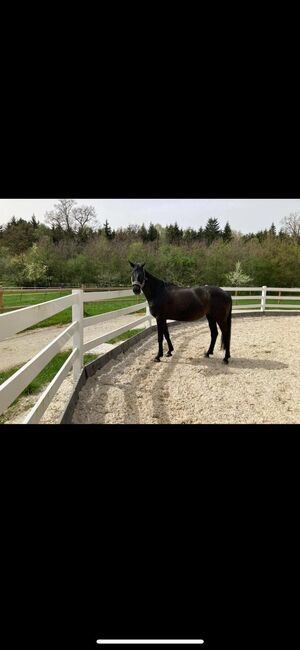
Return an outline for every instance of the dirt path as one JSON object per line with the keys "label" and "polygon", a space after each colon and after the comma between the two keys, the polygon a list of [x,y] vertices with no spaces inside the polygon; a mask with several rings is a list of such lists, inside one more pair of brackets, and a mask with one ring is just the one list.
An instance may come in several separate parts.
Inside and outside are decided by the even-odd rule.
{"label": "dirt path", "polygon": [[[0,342],[0,371],[6,370],[12,367],[26,363],[30,359],[55,338],[67,325],[53,326],[24,332]],[[111,320],[88,327],[84,331],[84,342],[90,341],[99,336],[133,321],[141,316],[133,313],[119,317],[117,320]],[[70,340],[62,349],[72,348],[72,340]],[[139,327],[143,327],[142,323]]]}
{"label": "dirt path", "polygon": [[219,337],[216,344],[214,357],[207,359],[202,356],[209,344],[210,336],[206,323],[194,323],[176,327],[171,334],[175,350],[172,360],[164,357],[158,365],[152,362],[157,350],[156,333],[107,364],[104,368],[89,379],[81,391],[73,418],[73,423],[189,423],[300,423],[300,316],[257,318],[245,317],[232,320],[232,358],[227,366],[222,363],[224,352],[220,350]]}

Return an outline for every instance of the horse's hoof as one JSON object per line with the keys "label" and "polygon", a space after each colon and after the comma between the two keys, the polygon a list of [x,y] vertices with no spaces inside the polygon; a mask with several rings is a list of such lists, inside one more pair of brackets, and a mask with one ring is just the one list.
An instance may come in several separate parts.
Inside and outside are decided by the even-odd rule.
{"label": "horse's hoof", "polygon": [[160,358],[159,357],[155,357],[154,360],[154,362],[160,362]]}
{"label": "horse's hoof", "polygon": [[204,355],[204,357],[209,358],[210,355],[207,351]]}
{"label": "horse's hoof", "polygon": [[172,353],[168,351],[166,354],[166,357],[172,357]]}
{"label": "horse's hoof", "polygon": [[223,359],[223,362],[226,364],[228,364],[228,359]]}

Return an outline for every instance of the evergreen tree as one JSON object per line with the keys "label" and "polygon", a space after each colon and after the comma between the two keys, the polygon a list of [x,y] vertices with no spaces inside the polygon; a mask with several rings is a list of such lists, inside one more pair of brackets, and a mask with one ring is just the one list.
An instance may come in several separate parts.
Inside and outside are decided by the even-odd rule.
{"label": "evergreen tree", "polygon": [[266,229],[262,231],[258,231],[256,234],[256,236],[260,243],[264,241],[267,238],[268,232]]}
{"label": "evergreen tree", "polygon": [[197,238],[197,231],[191,228],[188,228],[188,229],[184,231],[183,236],[184,241],[189,242],[195,241]]}
{"label": "evergreen tree", "polygon": [[227,221],[222,234],[223,241],[228,242],[233,238],[232,231],[228,222]]}
{"label": "evergreen tree", "polygon": [[272,222],[271,226],[269,230],[269,233],[271,237],[276,237],[276,228],[274,223]]}
{"label": "evergreen tree", "polygon": [[113,237],[112,231],[111,226],[110,228],[107,218],[104,224],[104,233],[107,239],[111,240]]}
{"label": "evergreen tree", "polygon": [[166,237],[168,242],[171,243],[177,243],[177,244],[182,240],[183,232],[179,227],[176,221],[175,224],[166,227]]}
{"label": "evergreen tree", "polygon": [[36,219],[35,215],[33,213],[31,220],[31,224],[34,229],[38,228],[39,223]]}
{"label": "evergreen tree", "polygon": [[142,241],[145,242],[148,240],[148,233],[146,228],[144,224],[145,223],[143,223],[139,231],[139,235]]}
{"label": "evergreen tree", "polygon": [[286,232],[285,232],[283,228],[281,228],[278,234],[278,236],[280,240],[284,240],[288,239],[288,236]]}
{"label": "evergreen tree", "polygon": [[204,241],[204,229],[201,227],[200,227],[197,234],[197,240],[200,241]]}
{"label": "evergreen tree", "polygon": [[159,237],[158,231],[152,223],[150,223],[150,224],[147,235],[148,240],[151,241],[157,240]]}
{"label": "evergreen tree", "polygon": [[220,230],[219,223],[217,218],[211,218],[213,217],[209,218],[205,228],[204,232],[205,240],[209,246],[212,242],[220,237]]}

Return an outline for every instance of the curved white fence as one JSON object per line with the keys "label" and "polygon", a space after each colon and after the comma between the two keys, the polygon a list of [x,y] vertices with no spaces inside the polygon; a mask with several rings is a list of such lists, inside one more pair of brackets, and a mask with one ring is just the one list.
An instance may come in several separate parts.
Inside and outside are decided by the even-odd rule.
{"label": "curved white fence", "polygon": [[[63,297],[0,315],[0,341],[12,336],[56,314],[72,305],[72,323],[65,328],[60,334],[0,386],[0,413],[1,415],[61,349],[68,340],[72,339],[72,352],[64,364],[40,397],[24,421],[24,423],[37,423],[49,405],[59,387],[72,367],[75,382],[79,377],[83,366],[83,356],[85,352],[143,323],[147,327],[151,326],[153,320],[149,311],[148,303],[140,303],[104,314],[83,318],[83,303],[133,296],[131,289],[118,291],[86,292],[79,290],[73,290],[71,295]],[[233,309],[257,309],[264,311],[269,308],[276,309],[276,305],[268,303],[268,299],[276,299],[278,306],[282,300],[287,301],[287,296],[282,294],[294,294],[294,299],[299,300],[298,305],[291,303],[284,304],[284,309],[300,309],[300,288],[277,288],[262,286],[264,287],[223,287],[224,290],[232,292],[233,304]],[[84,344],[83,332],[86,327],[110,320],[114,321],[124,315],[133,313],[145,309],[147,314],[123,326],[110,331]],[[255,300],[252,304],[237,304],[237,301]],[[240,292],[247,294],[241,297]]]}
{"label": "curved white fence", "polygon": [[[23,423],[37,423],[49,405],[59,387],[72,367],[75,382],[79,377],[83,366],[83,357],[84,353],[102,343],[115,337],[128,330],[144,323],[148,326],[151,325],[151,317],[147,303],[141,303],[100,315],[83,318],[83,303],[133,296],[132,290],[106,292],[84,292],[80,290],[73,290],[71,295],[53,300],[0,315],[0,341],[12,336],[60,312],[72,305],[72,322],[52,341],[30,360],[25,364],[0,386],[0,413],[1,415],[62,348],[68,340],[72,340],[72,352],[25,419]],[[125,314],[130,314],[146,308],[146,315],[136,319],[126,325],[111,331],[84,344],[83,339],[83,329],[92,325],[109,320],[114,320]]]}

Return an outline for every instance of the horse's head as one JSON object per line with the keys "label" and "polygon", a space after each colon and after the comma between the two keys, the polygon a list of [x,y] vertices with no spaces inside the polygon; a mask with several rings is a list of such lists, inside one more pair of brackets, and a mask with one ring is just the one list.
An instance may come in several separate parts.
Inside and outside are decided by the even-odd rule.
{"label": "horse's head", "polygon": [[146,280],[144,268],[145,264],[146,263],[140,264],[137,263],[135,264],[130,261],[129,262],[133,270],[132,271],[131,279],[133,292],[137,295],[141,293],[141,291],[143,288]]}

